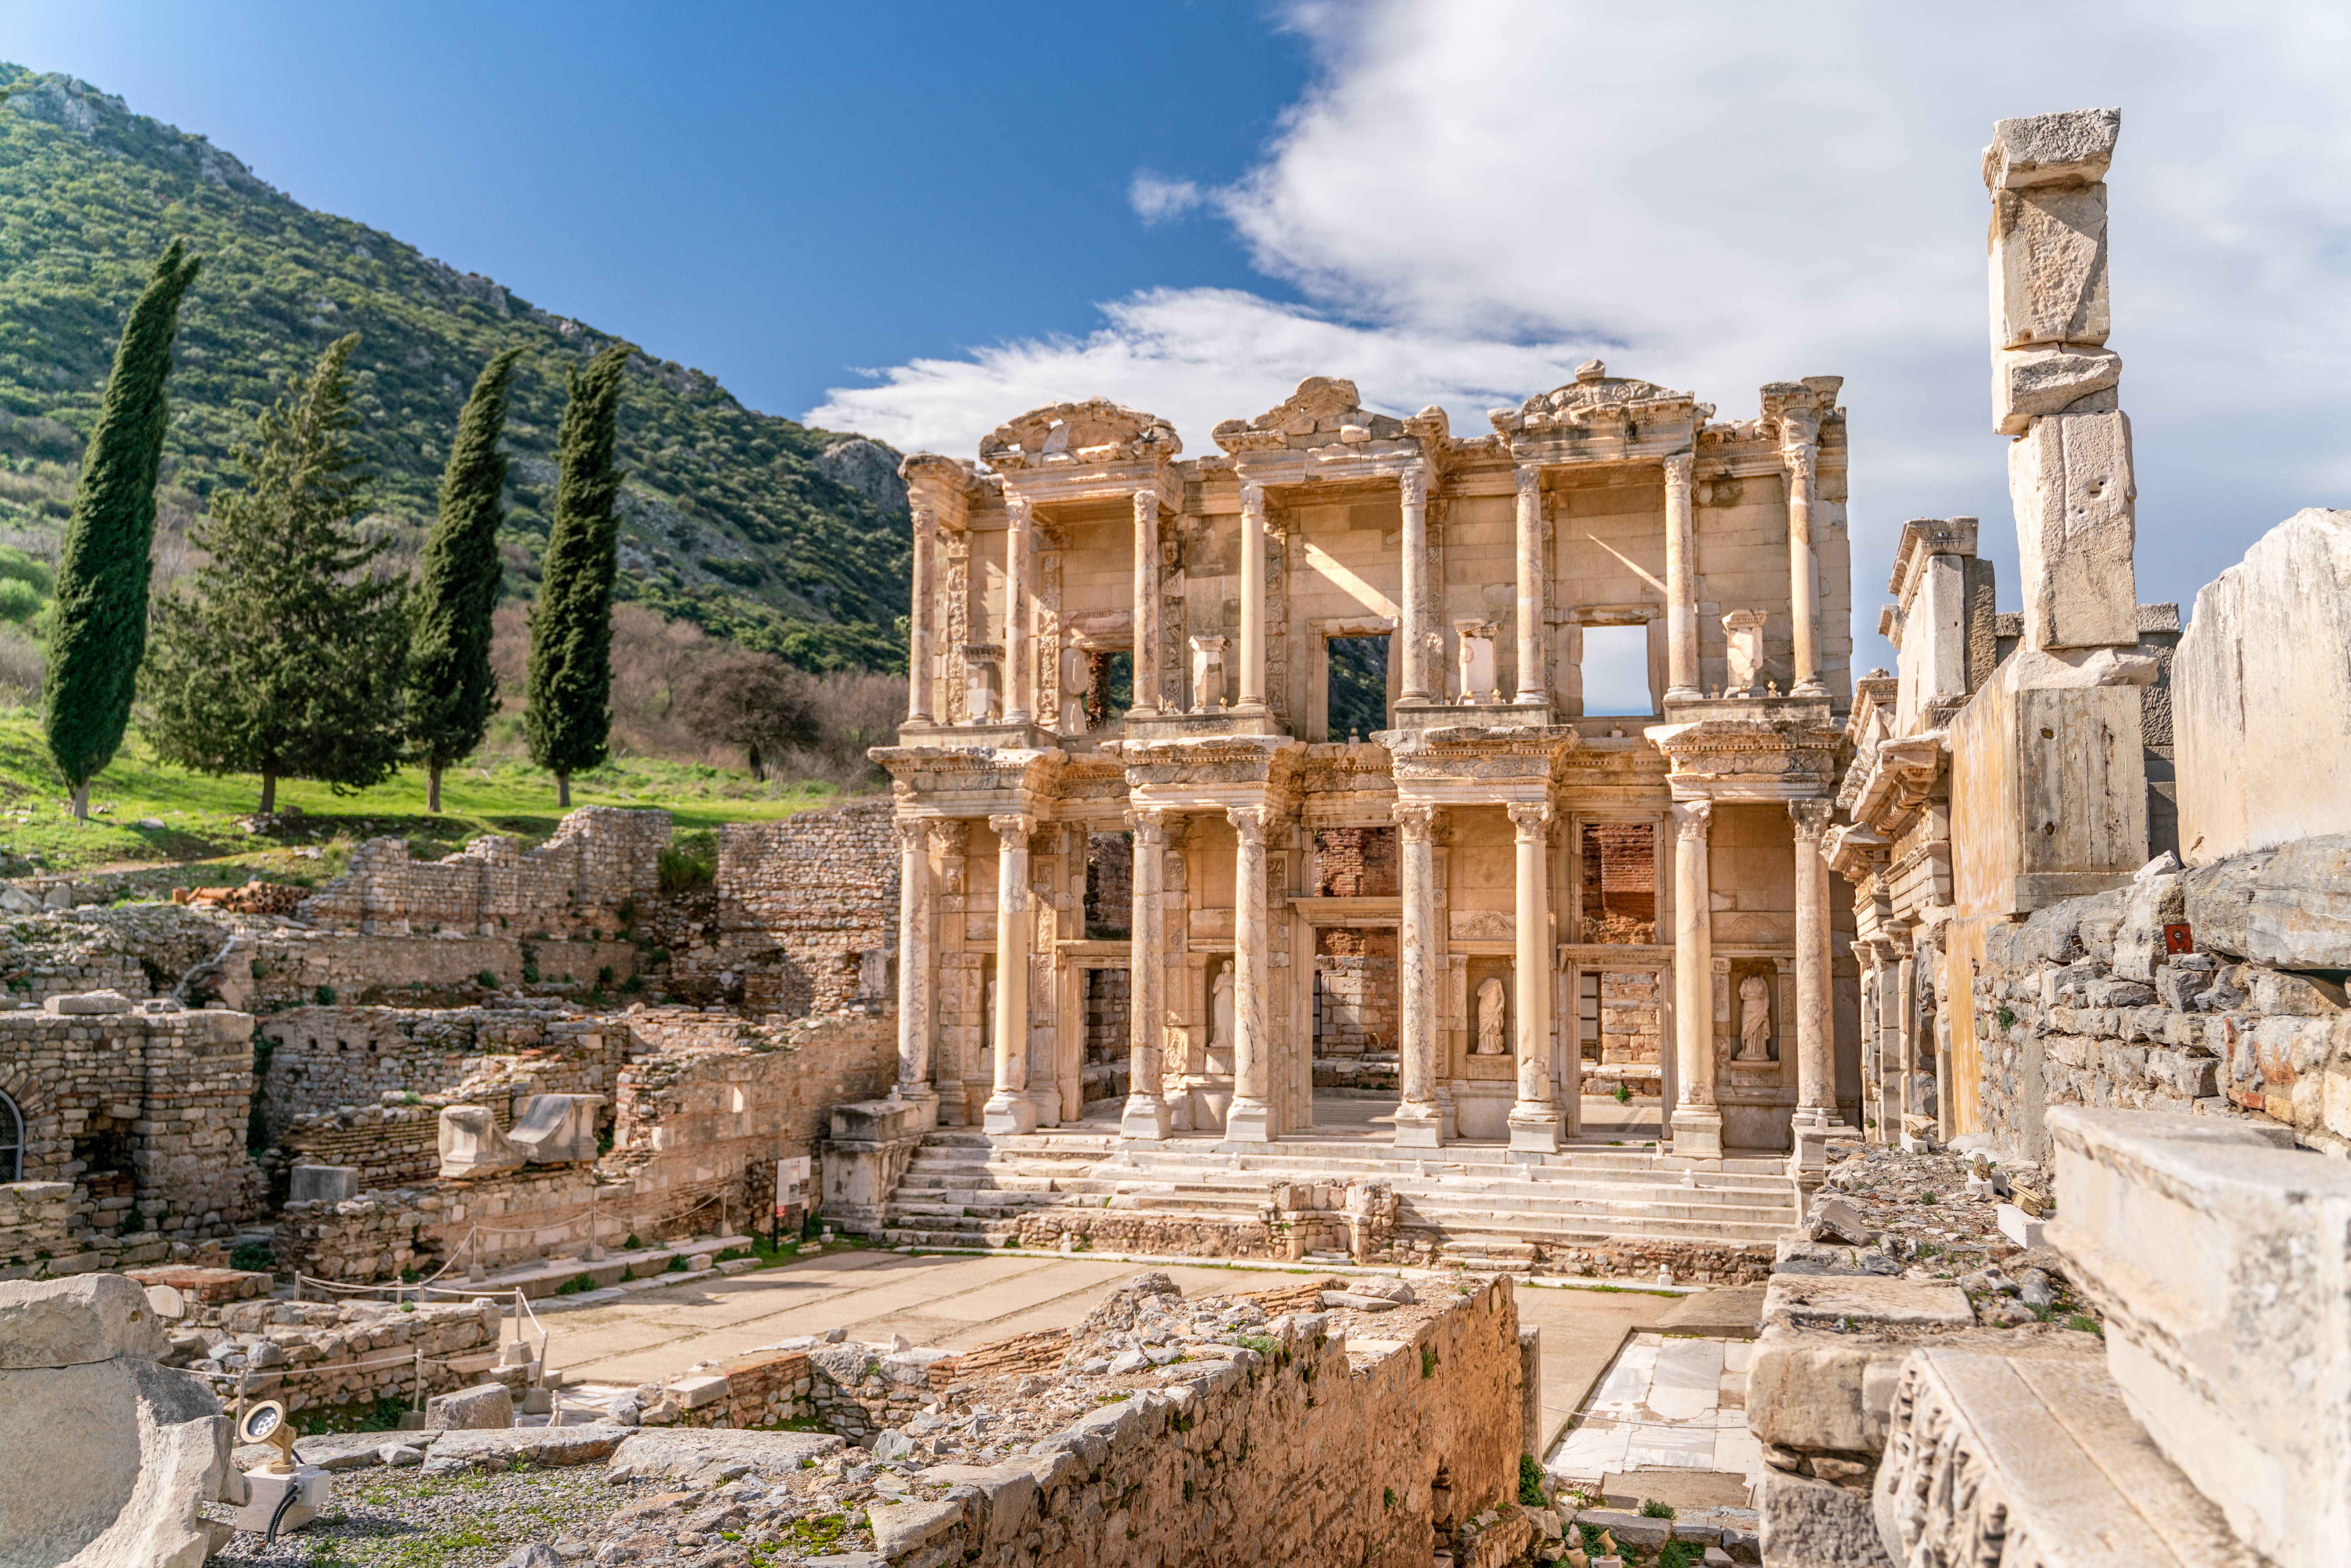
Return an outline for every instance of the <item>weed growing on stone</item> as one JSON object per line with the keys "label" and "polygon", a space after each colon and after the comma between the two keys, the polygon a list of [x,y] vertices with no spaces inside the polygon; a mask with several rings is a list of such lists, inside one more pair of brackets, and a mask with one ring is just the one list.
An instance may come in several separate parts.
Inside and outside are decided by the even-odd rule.
{"label": "weed growing on stone", "polygon": [[1420,1351],[1421,1367],[1421,1374],[1424,1380],[1433,1377],[1437,1357],[1432,1346],[1423,1346]]}
{"label": "weed growing on stone", "polygon": [[1395,1508],[1397,1501],[1397,1497],[1393,1488],[1384,1488],[1384,1506],[1389,1509]]}
{"label": "weed growing on stone", "polygon": [[1670,1520],[1676,1517],[1676,1511],[1672,1506],[1658,1500],[1644,1499],[1638,1511],[1642,1517]]}
{"label": "weed growing on stone", "polygon": [[1543,1490],[1544,1471],[1533,1454],[1522,1452],[1519,1463],[1519,1500],[1521,1505],[1533,1508],[1548,1508],[1549,1500]]}
{"label": "weed growing on stone", "polygon": [[593,1290],[597,1287],[592,1274],[583,1271],[559,1286],[555,1293],[559,1295],[580,1294]]}
{"label": "weed growing on stone", "polygon": [[1669,1541],[1659,1552],[1657,1562],[1658,1568],[1691,1568],[1704,1562],[1704,1547],[1694,1542]]}

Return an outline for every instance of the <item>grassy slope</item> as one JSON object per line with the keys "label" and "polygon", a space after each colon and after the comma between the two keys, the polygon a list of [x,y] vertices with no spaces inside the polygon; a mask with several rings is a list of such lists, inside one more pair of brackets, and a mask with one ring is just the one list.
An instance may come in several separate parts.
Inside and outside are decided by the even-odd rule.
{"label": "grassy slope", "polygon": [[[249,873],[314,883],[339,870],[350,845],[368,838],[398,833],[421,858],[447,854],[483,833],[501,833],[536,843],[552,833],[559,818],[549,777],[515,759],[485,755],[444,776],[443,814],[426,814],[423,774],[409,768],[381,787],[342,796],[304,780],[280,780],[279,805],[300,807],[303,816],[277,835],[252,835],[236,821],[256,806],[257,780],[248,777],[206,778],[159,761],[134,731],[119,758],[93,781],[90,799],[98,813],[86,827],[73,822],[32,712],[0,712],[0,871],[22,874],[34,862],[56,871],[197,862],[182,880],[193,884],[245,881]],[[680,831],[711,828],[726,821],[780,818],[837,798],[823,786],[758,784],[746,775],[704,766],[631,758],[573,779],[574,804],[669,809]],[[322,848],[316,858],[297,853],[297,846]],[[161,821],[161,829],[140,827],[141,818]]]}
{"label": "grassy slope", "polygon": [[[552,451],[568,369],[612,340],[582,324],[549,316],[487,278],[456,271],[379,230],[299,206],[200,137],[181,133],[74,79],[0,64],[0,84],[18,89],[0,107],[0,528],[53,537],[127,308],[154,256],[174,235],[186,237],[205,266],[183,308],[172,383],[165,517],[201,507],[258,411],[338,336],[361,334],[352,362],[360,458],[378,475],[382,526],[408,548],[434,513],[435,486],[460,404],[481,364],[500,346],[524,345],[508,435],[515,455],[506,548],[510,593],[531,593],[553,497]],[[627,468],[620,594],[810,668],[902,666],[909,536],[907,517],[826,476],[824,452],[843,438],[747,410],[705,373],[641,354],[624,389],[620,453]]]}

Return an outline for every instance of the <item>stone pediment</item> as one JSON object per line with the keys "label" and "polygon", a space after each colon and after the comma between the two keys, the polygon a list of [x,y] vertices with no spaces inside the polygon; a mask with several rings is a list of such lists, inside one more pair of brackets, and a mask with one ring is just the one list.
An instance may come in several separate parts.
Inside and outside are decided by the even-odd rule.
{"label": "stone pediment", "polygon": [[1155,415],[1098,398],[1037,408],[999,426],[979,444],[980,460],[1000,472],[1061,465],[1091,465],[1166,461],[1181,453],[1181,442],[1172,424]]}
{"label": "stone pediment", "polygon": [[1314,376],[1302,381],[1290,398],[1252,420],[1231,419],[1218,423],[1212,434],[1216,443],[1228,454],[1364,446],[1372,443],[1421,439],[1425,433],[1422,427],[1434,421],[1441,435],[1444,420],[1443,411],[1431,407],[1408,422],[1363,408],[1355,382],[1339,378]]}
{"label": "stone pediment", "polygon": [[1518,410],[1494,410],[1489,417],[1496,431],[1506,435],[1571,430],[1590,426],[1614,426],[1625,423],[1701,423],[1714,412],[1710,406],[1698,403],[1693,393],[1672,390],[1644,380],[1607,376],[1604,363],[1594,360],[1579,368],[1576,381],[1527,399]]}

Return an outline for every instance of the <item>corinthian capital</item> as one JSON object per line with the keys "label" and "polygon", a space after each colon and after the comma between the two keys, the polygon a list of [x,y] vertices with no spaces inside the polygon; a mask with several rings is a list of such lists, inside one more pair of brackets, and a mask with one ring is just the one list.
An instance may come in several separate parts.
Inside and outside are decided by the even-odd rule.
{"label": "corinthian capital", "polygon": [[1788,808],[1797,837],[1816,846],[1827,827],[1833,810],[1833,802],[1814,800],[1789,801]]}
{"label": "corinthian capital", "polygon": [[1552,820],[1553,814],[1552,807],[1547,802],[1513,802],[1507,805],[1506,809],[1510,819],[1516,826],[1521,839],[1540,835]]}
{"label": "corinthian capital", "polygon": [[1138,844],[1157,844],[1164,841],[1167,812],[1162,807],[1134,807],[1126,810],[1123,818],[1135,835]]}
{"label": "corinthian capital", "polygon": [[1399,477],[1399,486],[1402,503],[1408,507],[1426,505],[1428,493],[1428,475],[1426,464],[1416,463],[1403,470]]}
{"label": "corinthian capital", "polygon": [[1540,497],[1541,477],[1540,466],[1532,464],[1520,464],[1514,469],[1515,492],[1521,502]]}
{"label": "corinthian capital", "polygon": [[1676,801],[1671,806],[1672,819],[1678,839],[1687,841],[1705,842],[1708,834],[1713,803],[1709,799],[1688,801]]}
{"label": "corinthian capital", "polygon": [[1012,526],[1018,528],[1029,526],[1033,517],[1033,505],[1026,496],[1008,488],[1005,491],[1005,504],[1008,517]]}
{"label": "corinthian capital", "polygon": [[1817,447],[1809,438],[1798,443],[1792,442],[1782,448],[1782,459],[1793,483],[1807,489],[1814,483],[1816,472]]}
{"label": "corinthian capital", "polygon": [[1431,804],[1414,802],[1398,802],[1392,807],[1392,817],[1398,826],[1401,840],[1409,842],[1426,842],[1429,840],[1437,808]]}
{"label": "corinthian capital", "polygon": [[1252,517],[1262,522],[1266,514],[1265,490],[1262,485],[1253,482],[1244,482],[1240,487],[1241,510],[1245,517]]}
{"label": "corinthian capital", "polygon": [[1134,518],[1138,525],[1155,524],[1160,507],[1159,497],[1155,489],[1145,488],[1134,491],[1132,500]]}
{"label": "corinthian capital", "polygon": [[902,849],[918,853],[923,852],[931,830],[929,822],[918,818],[900,817],[893,819],[893,825],[901,841]]}
{"label": "corinthian capital", "polygon": [[1004,848],[1026,848],[1029,838],[1035,832],[1036,818],[1028,814],[989,815],[987,820],[990,827],[997,832]]}
{"label": "corinthian capital", "polygon": [[1256,806],[1238,806],[1228,808],[1226,814],[1238,839],[1245,845],[1255,846],[1261,845],[1268,815],[1266,808]]}
{"label": "corinthian capital", "polygon": [[1668,455],[1662,459],[1665,482],[1669,494],[1677,493],[1687,496],[1691,485],[1694,465],[1694,453],[1684,452]]}

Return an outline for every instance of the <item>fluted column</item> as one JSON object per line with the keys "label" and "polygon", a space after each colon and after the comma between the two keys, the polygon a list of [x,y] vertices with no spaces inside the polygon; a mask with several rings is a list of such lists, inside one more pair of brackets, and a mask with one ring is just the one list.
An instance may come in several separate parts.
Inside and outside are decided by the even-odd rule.
{"label": "fluted column", "polygon": [[1400,475],[1402,528],[1402,593],[1400,643],[1402,657],[1398,706],[1426,706],[1437,699],[1432,682],[1426,628],[1430,620],[1427,532],[1426,527],[1428,478],[1426,465],[1415,464]]}
{"label": "fluted column", "polygon": [[1266,710],[1265,633],[1266,513],[1263,486],[1252,482],[1241,485],[1241,534],[1239,660],[1238,712],[1257,713]]}
{"label": "fluted column", "polygon": [[1024,1092],[1027,1081],[1029,952],[1032,921],[1029,882],[1029,842],[1036,819],[1027,815],[991,815],[987,821],[999,838],[998,904],[996,919],[997,956],[993,1092],[984,1109],[983,1129],[989,1134],[1028,1133],[1036,1127],[1036,1106]]}
{"label": "fluted column", "polygon": [[931,1082],[933,1028],[930,997],[935,958],[932,939],[934,888],[928,848],[929,825],[918,820],[901,818],[894,822],[901,847],[901,910],[899,941],[898,1074],[891,1097],[919,1105],[925,1128],[936,1126],[939,1097]]}
{"label": "fluted column", "polygon": [[1667,597],[1667,635],[1668,699],[1701,696],[1692,486],[1693,454],[1682,453],[1667,455],[1663,461],[1666,505],[1666,570]]}
{"label": "fluted column", "polygon": [[1546,603],[1540,467],[1524,464],[1516,469],[1517,676],[1515,703],[1520,706],[1542,706],[1548,701],[1544,654]]}
{"label": "fluted column", "polygon": [[1791,577],[1791,608],[1793,673],[1791,695],[1817,695],[1825,693],[1818,674],[1819,579],[1813,529],[1818,449],[1810,428],[1799,434],[1792,428],[1782,454],[1789,474],[1788,516]]}
{"label": "fluted column", "polygon": [[1226,813],[1236,832],[1235,1084],[1224,1134],[1228,1140],[1264,1142],[1274,1137],[1273,1114],[1269,1101],[1269,1048],[1266,994],[1269,982],[1265,832],[1267,811],[1263,807],[1234,807]]}
{"label": "fluted column", "polygon": [[1130,1091],[1122,1114],[1121,1135],[1127,1138],[1165,1139],[1171,1116],[1165,1094],[1163,1049],[1165,1023],[1165,963],[1164,879],[1165,841],[1165,811],[1153,808],[1135,808],[1125,814],[1134,834],[1132,872],[1133,906],[1130,932]]}
{"label": "fluted column", "polygon": [[929,507],[915,507],[912,514],[912,555],[909,629],[909,722],[931,723],[934,712],[933,625],[935,605],[937,545],[935,516]]}
{"label": "fluted column", "polygon": [[1551,1069],[1551,977],[1552,947],[1549,913],[1549,825],[1552,813],[1547,802],[1520,802],[1506,807],[1516,830],[1514,1011],[1519,1097],[1508,1118],[1511,1150],[1540,1153],[1555,1152],[1559,1146],[1560,1117],[1553,1099]]}
{"label": "fluted column", "polygon": [[1708,839],[1712,801],[1674,802],[1672,811],[1676,831],[1675,902],[1675,952],[1676,1049],[1678,1096],[1673,1113],[1672,1154],[1680,1158],[1719,1162],[1722,1154],[1721,1118],[1715,1101],[1715,1068]]}
{"label": "fluted column", "polygon": [[1401,1147],[1437,1147],[1443,1141],[1442,1113],[1437,1099],[1437,936],[1432,830],[1436,809],[1428,804],[1404,802],[1392,808],[1397,826],[1401,901],[1398,995],[1401,1100],[1395,1116],[1395,1144]]}
{"label": "fluted column", "polygon": [[1005,653],[1005,723],[1024,725],[1032,722],[1035,684],[1029,641],[1029,612],[1032,508],[1028,498],[1008,490],[1006,497],[1008,517],[1004,646]]}
{"label": "fluted column", "polygon": [[1131,712],[1154,715],[1161,710],[1159,685],[1160,566],[1158,536],[1159,499],[1156,489],[1140,489],[1132,496],[1134,541]]}

